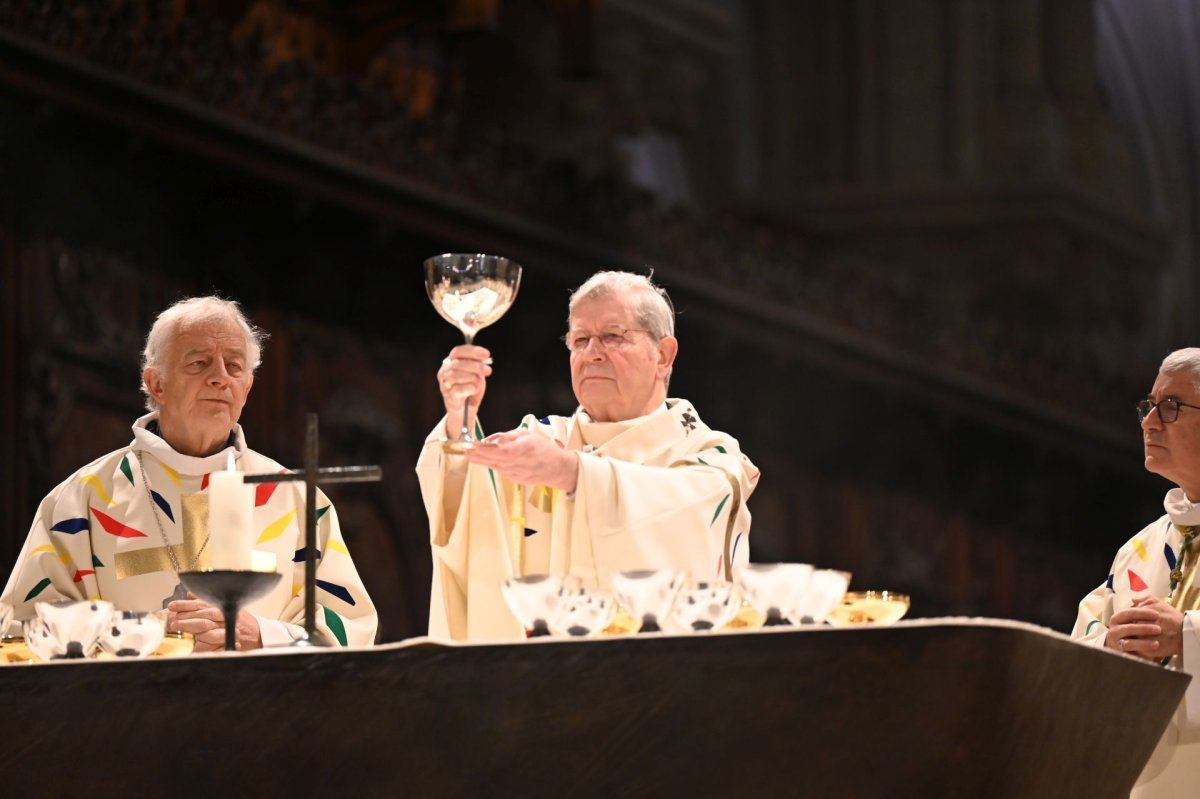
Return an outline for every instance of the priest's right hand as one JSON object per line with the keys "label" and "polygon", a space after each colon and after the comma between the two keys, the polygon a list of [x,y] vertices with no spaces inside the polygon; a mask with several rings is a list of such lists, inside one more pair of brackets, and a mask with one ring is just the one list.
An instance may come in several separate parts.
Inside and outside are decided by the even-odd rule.
{"label": "priest's right hand", "polygon": [[466,424],[469,430],[474,427],[475,418],[486,390],[486,380],[492,373],[490,351],[480,346],[463,344],[452,349],[437,372],[438,383],[447,416],[445,425],[447,438],[457,438],[463,423],[464,407],[468,408]]}
{"label": "priest's right hand", "polygon": [[1121,652],[1151,660],[1157,659],[1171,653],[1162,651],[1158,638],[1163,634],[1163,629],[1157,612],[1152,608],[1136,605],[1113,614],[1109,622],[1104,646]]}

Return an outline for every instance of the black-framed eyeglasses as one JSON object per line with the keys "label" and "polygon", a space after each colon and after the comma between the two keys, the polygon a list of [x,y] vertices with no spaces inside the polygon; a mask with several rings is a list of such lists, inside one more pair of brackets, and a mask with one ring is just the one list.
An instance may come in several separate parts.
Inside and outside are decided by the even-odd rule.
{"label": "black-framed eyeglasses", "polygon": [[1173,398],[1169,397],[1157,402],[1149,398],[1145,398],[1137,403],[1136,407],[1139,423],[1144,421],[1154,409],[1158,409],[1160,420],[1165,424],[1176,422],[1181,407],[1185,407],[1200,410],[1200,406],[1185,403]]}
{"label": "black-framed eyeglasses", "polygon": [[627,334],[639,332],[648,334],[648,330],[615,327],[607,328],[604,332],[593,334],[585,333],[581,331],[570,331],[562,338],[570,352],[577,353],[586,350],[593,338],[597,339],[602,349],[607,351],[621,348],[631,343]]}

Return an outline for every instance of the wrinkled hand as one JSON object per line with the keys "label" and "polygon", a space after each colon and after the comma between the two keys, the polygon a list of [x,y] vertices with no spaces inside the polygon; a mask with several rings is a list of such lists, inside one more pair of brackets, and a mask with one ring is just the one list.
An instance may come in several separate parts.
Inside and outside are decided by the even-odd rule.
{"label": "wrinkled hand", "polygon": [[464,404],[469,407],[467,425],[469,430],[473,430],[475,418],[486,390],[486,378],[492,374],[490,353],[486,348],[464,344],[453,348],[437,372],[438,384],[448,419],[445,424],[447,438],[455,438],[459,436],[463,419]]}
{"label": "wrinkled hand", "polygon": [[[191,633],[195,638],[193,652],[202,652],[223,650],[225,642],[225,627],[223,613],[217,608],[189,593],[187,599],[171,601],[167,607],[167,631]],[[236,627],[236,647],[239,651],[262,648],[261,635],[257,618],[242,610],[238,615]]]}
{"label": "wrinkled hand", "polygon": [[578,478],[579,463],[577,453],[565,450],[548,437],[524,429],[492,435],[466,452],[468,462],[490,467],[509,480],[526,485],[543,485],[571,492],[575,490]]}
{"label": "wrinkled hand", "polygon": [[1182,650],[1182,627],[1184,619],[1183,613],[1157,597],[1148,596],[1135,599],[1133,607],[1114,614],[1110,621],[1105,641],[1106,647],[1151,660],[1158,660],[1179,654]]}

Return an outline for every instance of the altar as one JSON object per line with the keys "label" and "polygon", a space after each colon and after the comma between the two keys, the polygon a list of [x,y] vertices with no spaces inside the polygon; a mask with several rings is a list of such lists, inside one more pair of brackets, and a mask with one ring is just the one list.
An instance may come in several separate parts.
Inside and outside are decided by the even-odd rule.
{"label": "altar", "polygon": [[[1,756],[4,796],[351,797],[566,796],[1056,797],[1125,797],[1187,687],[1190,676],[1072,642],[1065,636],[1027,624],[985,619],[914,620],[885,627],[775,629],[682,636],[627,636],[578,641],[547,639],[496,645],[444,645],[424,638],[371,648],[16,665],[0,667],[0,704],[7,722]],[[1140,713],[1130,714],[1129,696],[1136,691]]]}

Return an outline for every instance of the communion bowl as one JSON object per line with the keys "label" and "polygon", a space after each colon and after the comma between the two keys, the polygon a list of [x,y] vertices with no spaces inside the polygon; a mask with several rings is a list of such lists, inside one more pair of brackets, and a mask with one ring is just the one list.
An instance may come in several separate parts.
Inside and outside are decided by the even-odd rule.
{"label": "communion bowl", "polygon": [[560,599],[564,586],[563,578],[551,575],[527,575],[504,579],[501,585],[501,592],[509,609],[526,631],[528,637],[550,636],[550,621],[558,611]]}
{"label": "communion bowl", "polygon": [[734,581],[739,593],[753,609],[764,617],[763,626],[790,625],[800,609],[814,570],[813,565],[798,563],[749,563],[734,570]]}
{"label": "communion bowl", "polygon": [[688,631],[702,631],[717,630],[727,625],[737,614],[741,606],[741,598],[732,584],[722,580],[715,581],[696,581],[683,588],[676,599],[671,617],[672,623]]}
{"label": "communion bowl", "polygon": [[100,638],[100,645],[105,652],[120,657],[144,657],[156,651],[164,637],[164,621],[158,614],[145,611],[118,610],[113,613],[110,624],[106,626]]}
{"label": "communion bowl", "polygon": [[95,653],[102,632],[111,619],[114,608],[112,603],[100,600],[62,600],[54,602],[35,603],[35,617],[25,622],[23,626],[25,641],[31,652],[41,660],[70,659],[91,657]]}
{"label": "communion bowl", "polygon": [[599,589],[590,589],[583,586],[576,578],[569,578],[564,586],[557,611],[550,621],[551,631],[558,635],[576,637],[592,636],[606,629],[611,623],[616,615],[617,603],[611,592]]}
{"label": "communion bowl", "polygon": [[851,576],[850,572],[828,569],[820,569],[813,572],[806,591],[792,621],[798,624],[819,624],[824,622],[832,611],[839,605],[845,595]]}
{"label": "communion bowl", "polygon": [[281,575],[276,572],[245,570],[215,569],[211,570],[180,572],[179,577],[184,586],[198,597],[219,607],[234,605],[241,607],[251,603],[267,595],[281,579]]}
{"label": "communion bowl", "polygon": [[644,633],[661,632],[679,592],[686,579],[686,572],[666,569],[621,571],[614,575],[612,582],[613,591],[620,604],[631,617],[639,632]]}

